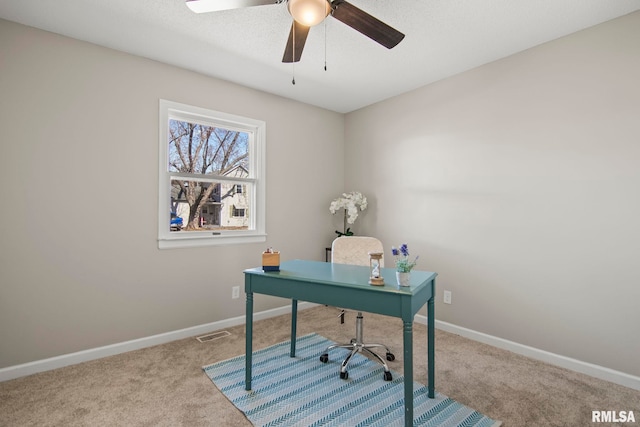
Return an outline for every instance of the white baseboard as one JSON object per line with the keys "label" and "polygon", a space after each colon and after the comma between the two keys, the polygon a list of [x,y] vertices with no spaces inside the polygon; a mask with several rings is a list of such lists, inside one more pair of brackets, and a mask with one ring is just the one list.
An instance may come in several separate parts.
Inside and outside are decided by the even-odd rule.
{"label": "white baseboard", "polygon": [[[245,324],[245,315],[228,319],[143,338],[86,350],[4,368],[0,369],[0,382],[88,361],[149,347],[162,344],[181,339],[192,337],[235,326]],[[290,313],[291,305],[254,313],[254,321],[260,320]],[[301,302],[297,305],[299,310],[310,308],[318,305],[313,303]]]}
{"label": "white baseboard", "polygon": [[[214,331],[244,324],[245,315],[228,319],[143,338],[59,356],[0,369],[0,382],[101,358],[162,344],[181,339],[193,337]],[[634,389],[640,391],[640,377],[542,350],[469,329],[445,322],[436,320],[435,327],[442,330],[538,360]],[[290,305],[255,313],[254,320],[260,320],[290,313]],[[310,308],[318,305],[301,301],[298,306],[299,310]],[[415,321],[427,325],[427,319],[425,315],[415,315]]]}
{"label": "white baseboard", "polygon": [[[435,327],[444,331],[459,335],[472,340],[480,342],[554,365],[627,387],[640,391],[640,377],[564,356],[511,341],[462,327],[442,321],[435,320]],[[427,325],[427,317],[423,315],[415,315],[415,321]]]}

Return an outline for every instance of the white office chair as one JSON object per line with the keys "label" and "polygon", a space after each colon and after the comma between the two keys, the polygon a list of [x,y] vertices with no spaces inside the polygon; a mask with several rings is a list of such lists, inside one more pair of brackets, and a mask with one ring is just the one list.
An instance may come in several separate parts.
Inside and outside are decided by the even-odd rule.
{"label": "white office chair", "polygon": [[[372,237],[352,236],[342,236],[334,240],[332,246],[332,262],[335,263],[369,266],[369,252],[384,252],[382,243],[377,239]],[[327,363],[329,359],[328,354],[330,350],[337,348],[343,348],[351,350],[350,354],[343,360],[340,370],[340,378],[347,379],[348,375],[347,367],[352,357],[359,352],[364,352],[374,357],[384,368],[384,378],[387,382],[392,380],[392,375],[385,360],[370,349],[383,347],[386,351],[386,358],[389,362],[395,360],[395,356],[391,352],[384,344],[365,344],[363,341],[363,317],[361,312],[358,312],[356,320],[356,337],[348,344],[337,344],[329,346],[320,357],[320,362]],[[384,267],[384,259],[381,258],[380,267]]]}

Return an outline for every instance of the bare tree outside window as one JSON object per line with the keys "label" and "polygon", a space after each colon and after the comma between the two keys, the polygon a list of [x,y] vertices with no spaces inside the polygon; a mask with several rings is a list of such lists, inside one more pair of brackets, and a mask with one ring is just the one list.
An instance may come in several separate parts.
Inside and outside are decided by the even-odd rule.
{"label": "bare tree outside window", "polygon": [[[188,205],[188,218],[185,229],[188,231],[201,230],[205,225],[209,228],[224,228],[226,224],[221,219],[225,199],[235,196],[239,184],[233,183],[225,185],[224,182],[233,177],[246,177],[249,158],[249,135],[244,132],[171,119],[169,123],[168,148],[168,169],[170,173],[194,175],[192,179],[171,179],[171,211],[178,212],[180,203]],[[209,178],[225,180],[221,182],[210,181]],[[203,217],[203,207],[206,213]]]}

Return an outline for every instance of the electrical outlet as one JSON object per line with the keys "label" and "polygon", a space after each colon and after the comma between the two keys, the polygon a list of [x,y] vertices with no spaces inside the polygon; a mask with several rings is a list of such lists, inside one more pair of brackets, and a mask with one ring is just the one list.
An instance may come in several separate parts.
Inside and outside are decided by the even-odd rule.
{"label": "electrical outlet", "polygon": [[232,299],[238,299],[240,296],[240,288],[239,286],[235,286],[233,287],[232,288]]}
{"label": "electrical outlet", "polygon": [[444,293],[443,300],[445,304],[452,304],[452,292],[450,291],[446,291],[445,289]]}

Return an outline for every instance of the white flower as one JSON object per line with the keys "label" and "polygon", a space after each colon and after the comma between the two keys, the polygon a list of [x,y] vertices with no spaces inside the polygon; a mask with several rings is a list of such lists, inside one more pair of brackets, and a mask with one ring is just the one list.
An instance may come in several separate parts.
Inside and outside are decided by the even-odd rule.
{"label": "white flower", "polygon": [[343,208],[346,210],[347,223],[352,224],[354,223],[358,216],[358,206],[361,212],[367,208],[367,199],[360,192],[355,191],[348,193],[343,193],[342,197],[336,199],[332,201],[329,208],[331,213],[334,214],[339,210]]}

